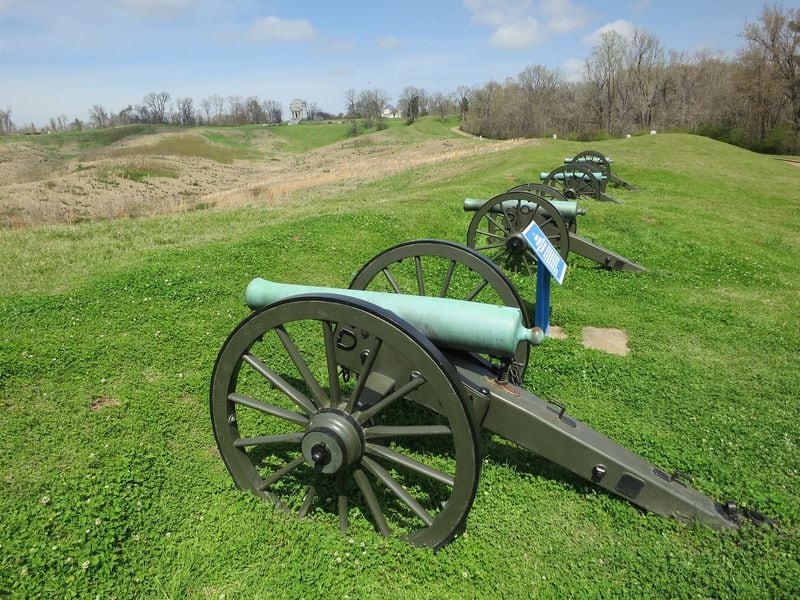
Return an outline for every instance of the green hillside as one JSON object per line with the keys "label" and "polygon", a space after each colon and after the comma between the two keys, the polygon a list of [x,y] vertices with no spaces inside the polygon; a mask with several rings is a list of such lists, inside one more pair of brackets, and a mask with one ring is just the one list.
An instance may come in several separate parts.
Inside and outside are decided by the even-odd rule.
{"label": "green hillside", "polygon": [[[382,537],[367,520],[341,537],[330,509],[297,520],[235,488],[213,441],[208,408],[209,379],[220,345],[248,312],[240,301],[251,277],[343,287],[369,258],[395,243],[418,238],[439,238],[463,242],[470,217],[460,207],[464,196],[488,198],[555,166],[587,145],[560,140],[411,170],[311,204],[301,191],[290,205],[0,231],[0,596],[17,597],[363,598],[624,596],[795,597],[800,593],[800,403],[800,170],[794,165],[699,137],[663,134],[591,144],[614,159],[615,172],[642,188],[637,192],[608,188],[624,205],[584,201],[578,232],[650,268],[648,273],[611,272],[573,256],[564,285],[554,290],[552,320],[570,336],[533,349],[525,386],[537,395],[566,403],[570,414],[668,471],[690,472],[699,491],[721,500],[733,499],[780,521],[780,531],[751,527],[726,535],[702,526],[689,527],[642,511],[496,437],[484,434],[481,484],[464,533],[438,553]],[[268,129],[298,151],[344,140],[346,124]],[[626,358],[585,348],[578,342],[583,326],[624,328],[633,351]],[[449,136],[452,124],[430,119],[369,134],[385,144]],[[208,143],[242,153],[258,146],[220,131],[207,134]],[[518,279],[522,295],[533,301],[533,280]]]}

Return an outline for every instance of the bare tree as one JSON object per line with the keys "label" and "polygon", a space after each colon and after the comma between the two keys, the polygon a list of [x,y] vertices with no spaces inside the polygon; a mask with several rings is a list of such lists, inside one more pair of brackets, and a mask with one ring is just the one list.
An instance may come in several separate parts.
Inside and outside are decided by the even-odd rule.
{"label": "bare tree", "polygon": [[261,104],[269,123],[277,124],[282,122],[282,105],[278,101],[267,99]]}
{"label": "bare tree", "polygon": [[258,98],[254,96],[250,96],[245,100],[244,105],[245,122],[252,124],[259,124],[267,121],[267,116]]}
{"label": "bare tree", "polygon": [[200,107],[204,116],[204,120],[202,116],[198,117],[199,121],[204,121],[205,124],[211,124],[212,104],[211,100],[209,98],[205,98],[200,101]]}
{"label": "bare tree", "polygon": [[110,120],[109,115],[105,108],[101,105],[95,103],[89,111],[89,122],[91,127],[96,129],[101,128],[105,128],[109,126],[109,122]]}
{"label": "bare tree", "polygon": [[469,109],[469,99],[471,92],[469,87],[462,85],[456,88],[452,93],[454,103],[458,108],[459,113],[462,118],[462,120]]}
{"label": "bare tree", "polygon": [[442,122],[444,124],[446,115],[453,110],[453,105],[450,97],[440,92],[435,92],[430,98],[430,104],[440,117]]}
{"label": "bare tree", "polygon": [[765,5],[757,23],[747,24],[742,35],[750,51],[761,50],[769,60],[782,84],[784,93],[790,104],[794,132],[800,132],[800,9],[796,8],[785,10],[777,5]]}
{"label": "bare tree", "polygon": [[223,118],[225,103],[225,99],[221,95],[217,94],[212,94],[209,98],[215,114],[215,119],[214,117],[215,124],[221,124]]}
{"label": "bare tree", "polygon": [[356,103],[356,112],[364,119],[366,127],[372,127],[376,120],[379,128],[385,127],[383,116],[383,112],[389,103],[389,95],[383,90],[375,87],[374,89],[364,90],[359,93]]}
{"label": "bare tree", "polygon": [[12,108],[7,106],[4,110],[0,108],[0,134],[4,135],[8,135],[14,132],[15,128],[14,124],[11,120]]}
{"label": "bare tree", "polygon": [[350,88],[345,91],[345,97],[346,115],[350,120],[357,118],[358,114],[357,109],[357,101],[358,97],[357,93],[354,88]]}
{"label": "bare tree", "polygon": [[176,107],[175,121],[180,125],[189,126],[196,124],[197,120],[193,103],[193,99],[188,97],[176,99],[175,103]]}
{"label": "bare tree", "polygon": [[159,93],[148,93],[143,99],[143,105],[146,110],[146,114],[151,122],[159,124],[165,123],[167,118],[167,105],[171,97],[169,93],[163,91]]}
{"label": "bare tree", "polygon": [[415,121],[419,116],[423,116],[427,112],[428,100],[425,89],[412,86],[406,86],[402,91],[398,100],[398,108],[401,114],[406,118],[409,123]]}
{"label": "bare tree", "polygon": [[598,125],[610,132],[614,130],[614,115],[618,108],[616,101],[619,93],[620,75],[622,68],[622,62],[626,49],[625,39],[614,30],[610,30],[600,35],[600,40],[592,49],[591,54],[586,63],[586,81],[589,86],[589,93],[590,107],[595,114]]}
{"label": "bare tree", "polygon": [[128,104],[128,106],[110,117],[110,125],[113,126],[127,125],[133,122],[133,116],[134,110],[132,106]]}
{"label": "bare tree", "polygon": [[307,116],[308,120],[313,121],[317,121],[319,117],[320,110],[316,102],[309,102],[307,105]]}
{"label": "bare tree", "polygon": [[542,136],[550,126],[551,116],[554,109],[559,90],[562,84],[561,78],[557,72],[552,71],[541,65],[533,65],[525,68],[518,76],[519,86],[524,95],[525,102],[520,116],[524,121],[521,133],[528,136]]}
{"label": "bare tree", "polygon": [[246,121],[246,112],[244,102],[241,96],[237,95],[232,95],[227,98],[227,102],[229,110],[229,115],[230,123],[237,126],[240,125]]}
{"label": "bare tree", "polygon": [[624,60],[625,70],[623,85],[629,93],[636,123],[641,127],[648,129],[652,128],[654,112],[658,102],[658,96],[664,84],[666,61],[663,48],[656,36],[642,29],[636,28],[628,45]]}

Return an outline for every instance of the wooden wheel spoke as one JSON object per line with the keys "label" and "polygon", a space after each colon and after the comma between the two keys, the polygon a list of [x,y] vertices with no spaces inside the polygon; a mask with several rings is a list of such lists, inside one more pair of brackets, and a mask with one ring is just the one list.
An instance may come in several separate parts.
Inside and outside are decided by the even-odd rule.
{"label": "wooden wheel spoke", "polygon": [[311,484],[310,484],[305,497],[302,505],[298,513],[298,518],[304,518],[307,514],[317,494],[318,480],[316,476]]}
{"label": "wooden wheel spoke", "polygon": [[410,393],[424,384],[427,380],[421,375],[412,379],[400,388],[389,394],[373,405],[363,411],[358,412],[354,415],[357,421],[362,424],[385,410],[399,399]]}
{"label": "wooden wheel spoke", "polygon": [[332,406],[338,406],[341,401],[341,389],[339,379],[338,365],[336,360],[334,334],[333,331],[333,324],[324,320],[322,324],[326,357],[330,394],[330,401]]}
{"label": "wooden wheel spoke", "polygon": [[390,437],[421,437],[447,435],[452,435],[452,431],[448,426],[442,425],[412,425],[408,426],[376,426],[365,428],[364,433],[366,439]]}
{"label": "wooden wheel spoke", "polygon": [[345,477],[343,472],[339,471],[336,475],[337,510],[339,518],[339,527],[342,534],[346,533],[348,529],[348,498],[346,494]]}
{"label": "wooden wheel spoke", "polygon": [[371,455],[379,457],[421,474],[429,478],[449,486],[454,486],[454,478],[445,473],[398,452],[388,447],[367,442],[366,447],[366,452]]}
{"label": "wooden wheel spoke", "polygon": [[278,481],[283,477],[296,469],[305,462],[304,456],[300,453],[296,458],[289,462],[266,478],[264,480],[260,485],[258,489],[262,491],[264,490]]}
{"label": "wooden wheel spoke", "polygon": [[[488,238],[492,238],[498,240],[506,240],[509,234],[507,232],[503,232],[503,235],[493,233],[489,231],[483,230],[477,230],[475,234],[482,234]],[[490,239],[486,241],[491,241]]]}
{"label": "wooden wheel spoke", "polygon": [[546,225],[547,225],[555,222],[555,218],[551,215],[548,215],[546,219],[545,218],[539,226],[543,229]]}
{"label": "wooden wheel spoke", "polygon": [[501,243],[497,244],[492,244],[480,246],[475,246],[475,250],[483,251],[488,250],[499,248],[505,248],[505,243]]}
{"label": "wooden wheel spoke", "polygon": [[417,254],[414,258],[414,262],[417,282],[418,294],[420,296],[426,296],[425,290],[424,277],[422,266],[421,257]]}
{"label": "wooden wheel spoke", "polygon": [[387,265],[382,271],[382,272],[391,286],[395,293],[401,294],[404,293],[401,289],[397,281],[391,272],[390,268]]}
{"label": "wooden wheel spoke", "polygon": [[299,444],[302,440],[303,432],[288,433],[272,435],[251,437],[240,438],[234,441],[234,446],[240,448],[253,446],[266,445],[289,444]]}
{"label": "wooden wheel spoke", "polygon": [[254,409],[263,413],[271,415],[287,421],[301,425],[306,425],[308,422],[308,417],[302,414],[275,406],[267,404],[258,400],[236,393],[230,393],[227,398],[231,402]]}
{"label": "wooden wheel spoke", "polygon": [[506,221],[509,225],[515,221],[511,218],[509,210],[502,202],[498,205],[500,205],[503,215]]}
{"label": "wooden wheel spoke", "polygon": [[374,343],[368,354],[362,369],[358,376],[356,385],[349,398],[345,410],[351,413],[354,409],[358,400],[362,393],[377,356],[382,346],[382,339],[376,338]]}
{"label": "wooden wheel spoke", "polygon": [[433,522],[433,517],[410,495],[406,489],[381,466],[373,460],[368,457],[362,457],[362,465],[382,483],[400,500],[409,507],[414,514],[424,522],[426,526],[430,526]]}
{"label": "wooden wheel spoke", "polygon": [[474,300],[483,289],[485,289],[489,282],[487,280],[483,280],[479,285],[475,287],[472,291],[464,300],[470,301]]}
{"label": "wooden wheel spoke", "polygon": [[312,394],[311,402],[315,409],[319,409],[325,406],[330,402],[329,399],[311,372],[305,360],[291,337],[281,324],[275,330],[281,342],[300,372],[301,376],[308,387]]}
{"label": "wooden wheel spoke", "polygon": [[274,371],[254,356],[250,354],[245,354],[242,359],[252,366],[256,371],[267,379],[279,390],[299,406],[306,414],[310,414],[316,411],[316,407],[312,401],[288,382],[280,375]]}
{"label": "wooden wheel spoke", "polygon": [[457,262],[453,259],[451,259],[438,297],[446,297],[449,290],[449,288],[452,278]]}
{"label": "wooden wheel spoke", "polygon": [[525,255],[523,253],[522,257],[523,265],[524,263],[526,269],[529,276],[533,276],[533,272],[530,263]]}
{"label": "wooden wheel spoke", "polygon": [[360,468],[353,471],[353,476],[363,496],[380,532],[386,537],[391,537],[391,530],[388,525],[377,498],[374,493],[365,473]]}
{"label": "wooden wheel spoke", "polygon": [[487,220],[493,224],[493,225],[507,234],[510,234],[510,229],[503,223],[507,223],[509,221],[505,221],[505,222],[497,220],[487,213],[485,216]]}

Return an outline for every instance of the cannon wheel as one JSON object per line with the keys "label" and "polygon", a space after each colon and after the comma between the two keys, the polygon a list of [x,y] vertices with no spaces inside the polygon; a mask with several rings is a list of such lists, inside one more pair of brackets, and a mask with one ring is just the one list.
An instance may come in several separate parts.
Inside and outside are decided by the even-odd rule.
{"label": "cannon wheel", "polygon": [[[385,291],[418,295],[430,295],[509,306],[520,309],[525,327],[532,327],[526,306],[514,285],[498,267],[483,255],[463,245],[443,240],[418,240],[399,244],[380,253],[368,261],[355,276],[349,287],[353,289]],[[521,343],[513,359],[511,378],[514,383],[521,383],[526,370],[530,350],[528,343]],[[487,356],[482,356],[496,369],[500,368],[498,359]]]}
{"label": "cannon wheel", "polygon": [[[569,232],[563,217],[549,201],[539,196],[525,192],[507,192],[487,201],[474,215],[468,228],[467,237],[467,245],[485,254],[496,263],[512,272],[532,275],[537,259],[520,235],[533,219],[545,233],[562,258],[566,258],[569,251]],[[510,207],[503,207],[503,202],[516,201],[518,205]]]}
{"label": "cannon wheel", "polygon": [[[586,196],[596,200],[602,200],[603,186],[590,169],[584,166],[573,163],[559,166],[548,174],[543,183],[556,188],[569,200],[574,200],[581,196]],[[558,174],[563,174],[563,179],[557,179]],[[574,176],[575,173],[581,174],[578,176]]]}
{"label": "cannon wheel", "polygon": [[[536,195],[544,198],[549,201],[553,200],[560,201],[567,201],[566,197],[559,191],[551,186],[540,183],[531,182],[517,186],[507,191],[512,192],[517,192],[519,191],[532,193]],[[575,234],[577,230],[577,218],[569,219],[565,219],[569,233]]]}
{"label": "cannon wheel", "polygon": [[329,294],[290,298],[252,313],[231,333],[219,353],[212,377],[210,404],[213,429],[222,458],[237,485],[291,513],[337,524],[342,532],[357,530],[370,520],[385,537],[397,535],[414,544],[434,548],[442,547],[463,525],[476,494],[480,465],[478,435],[461,385],[452,366],[434,344],[405,321],[369,303]]}
{"label": "cannon wheel", "polygon": [[574,155],[572,163],[582,164],[580,163],[583,162],[584,166],[591,165],[591,169],[594,169],[594,172],[601,172],[605,176],[607,181],[611,181],[611,164],[605,155],[598,151],[592,150],[586,150]]}

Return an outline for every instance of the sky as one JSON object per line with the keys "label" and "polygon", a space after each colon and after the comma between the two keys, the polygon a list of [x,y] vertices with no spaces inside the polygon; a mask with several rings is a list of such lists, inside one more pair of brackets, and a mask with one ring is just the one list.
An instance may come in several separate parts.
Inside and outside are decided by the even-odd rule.
{"label": "sky", "polygon": [[[600,33],[612,28],[627,37],[637,27],[657,35],[664,48],[690,52],[707,49],[733,55],[742,45],[740,34],[746,22],[757,20],[764,3],[759,0],[424,0],[378,1],[134,0],[0,0],[0,108],[12,108],[12,120],[19,128],[30,123],[42,126],[52,117],[88,119],[88,110],[96,103],[113,112],[141,102],[146,93],[166,91],[174,98],[191,97],[197,102],[211,94],[249,96],[280,101],[287,115],[290,101],[299,97],[333,114],[344,110],[345,90],[384,89],[394,103],[404,87],[411,85],[433,92],[449,93],[461,85],[472,86],[514,77],[528,65],[541,64],[576,80]],[[799,0],[782,4],[794,9]]]}

